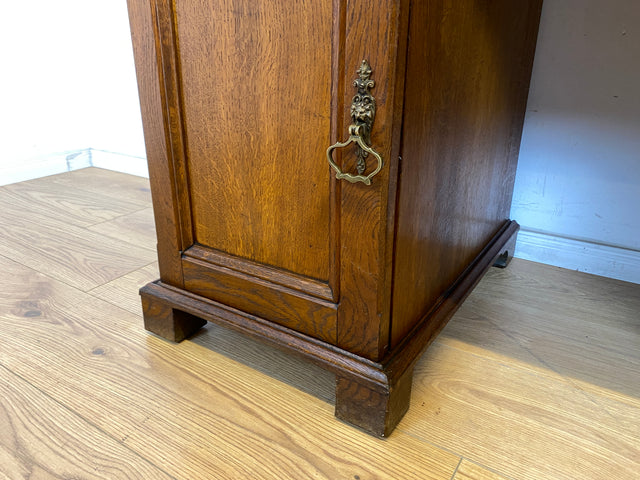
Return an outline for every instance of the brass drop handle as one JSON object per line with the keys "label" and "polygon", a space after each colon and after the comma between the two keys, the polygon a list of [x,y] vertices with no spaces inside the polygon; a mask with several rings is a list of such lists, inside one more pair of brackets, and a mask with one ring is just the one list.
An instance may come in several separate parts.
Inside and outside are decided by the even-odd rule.
{"label": "brass drop handle", "polygon": [[[363,60],[361,65],[357,72],[359,77],[353,82],[358,91],[353,98],[351,106],[351,115],[352,123],[349,127],[349,139],[345,142],[338,142],[327,149],[327,159],[330,165],[336,172],[336,179],[344,179],[352,183],[362,182],[366,185],[371,185],[371,178],[379,172],[383,165],[383,158],[371,146],[370,136],[375,114],[375,98],[370,94],[369,89],[374,87],[375,83],[371,78],[371,68],[366,60]],[[345,147],[352,143],[356,143],[357,167],[357,175],[342,172],[340,168],[333,160],[332,153],[335,149]],[[366,169],[366,158],[372,154],[378,161],[376,169],[366,176],[362,174]]]}
{"label": "brass drop handle", "polygon": [[[359,125],[351,125],[349,128],[350,138],[345,142],[338,142],[327,149],[327,158],[330,165],[336,172],[336,179],[344,179],[352,183],[362,182],[366,185],[371,185],[371,178],[377,174],[381,169],[383,165],[383,161],[381,156],[364,142],[362,135],[360,134],[361,126]],[[334,149],[345,147],[352,143],[356,143],[361,150],[367,154],[371,154],[377,159],[378,163],[377,168],[368,175],[366,176],[360,174],[356,175],[342,172],[338,165],[332,160],[332,153]]]}

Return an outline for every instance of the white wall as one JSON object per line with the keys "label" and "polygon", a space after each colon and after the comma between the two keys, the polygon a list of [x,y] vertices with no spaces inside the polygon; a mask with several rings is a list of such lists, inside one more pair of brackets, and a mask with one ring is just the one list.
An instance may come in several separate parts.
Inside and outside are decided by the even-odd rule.
{"label": "white wall", "polygon": [[104,159],[103,150],[120,154],[117,158],[124,156],[142,159],[145,155],[128,20],[125,0],[31,0],[2,2],[2,26],[0,36],[2,73],[0,79],[0,185],[57,172],[70,167],[82,166],[91,161],[93,155]]}
{"label": "white wall", "polygon": [[545,0],[519,161],[511,216],[523,226],[515,256],[640,283],[640,0]]}

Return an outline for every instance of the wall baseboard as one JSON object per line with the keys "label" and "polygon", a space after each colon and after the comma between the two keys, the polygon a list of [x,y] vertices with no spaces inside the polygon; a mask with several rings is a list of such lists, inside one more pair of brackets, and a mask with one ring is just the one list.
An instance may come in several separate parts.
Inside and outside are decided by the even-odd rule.
{"label": "wall baseboard", "polygon": [[92,166],[149,178],[146,158],[88,148],[57,153],[53,153],[30,159],[24,159],[9,163],[8,161],[0,164],[0,186],[85,168]]}
{"label": "wall baseboard", "polygon": [[523,228],[519,232],[514,256],[518,258],[611,278],[640,284],[640,251],[632,250],[615,246],[603,245],[527,230]]}
{"label": "wall baseboard", "polygon": [[7,159],[0,164],[0,185],[5,185],[56,174],[88,167],[92,165],[92,156],[90,148],[82,149],[49,154],[27,159],[20,159],[16,161],[9,161],[12,159]]}
{"label": "wall baseboard", "polygon": [[96,167],[120,172],[143,177],[149,178],[147,162],[146,158],[133,156],[101,150],[91,148],[91,152],[92,166]]}

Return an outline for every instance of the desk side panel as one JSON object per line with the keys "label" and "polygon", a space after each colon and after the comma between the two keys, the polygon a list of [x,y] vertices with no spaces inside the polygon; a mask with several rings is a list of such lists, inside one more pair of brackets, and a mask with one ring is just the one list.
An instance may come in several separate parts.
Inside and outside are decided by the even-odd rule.
{"label": "desk side panel", "polygon": [[392,349],[443,298],[447,290],[503,226],[508,219],[542,0],[515,2],[510,0],[474,1],[440,0],[427,2],[413,1],[411,10],[399,183],[397,205],[391,340]]}

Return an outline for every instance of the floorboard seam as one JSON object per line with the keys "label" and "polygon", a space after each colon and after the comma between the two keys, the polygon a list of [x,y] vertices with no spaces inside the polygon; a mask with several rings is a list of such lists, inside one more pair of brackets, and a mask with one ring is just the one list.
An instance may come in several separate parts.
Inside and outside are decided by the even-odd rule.
{"label": "floorboard seam", "polygon": [[175,477],[136,451],[130,448],[128,445],[104,430],[84,416],[75,411],[65,404],[61,402],[47,392],[43,390],[18,373],[12,370],[4,364],[0,363],[0,368],[4,369],[14,376],[23,381],[54,403],[97,430],[106,437],[111,439],[154,468],[166,475],[173,480],[177,480]]}
{"label": "floorboard seam", "polygon": [[465,458],[461,457],[450,479],[450,480],[454,480],[456,476],[461,464],[464,459]]}

